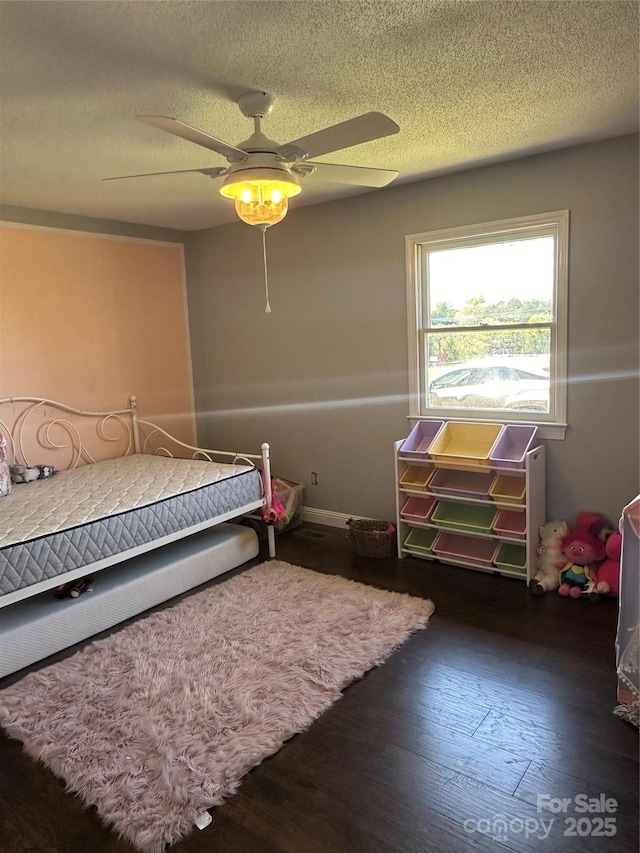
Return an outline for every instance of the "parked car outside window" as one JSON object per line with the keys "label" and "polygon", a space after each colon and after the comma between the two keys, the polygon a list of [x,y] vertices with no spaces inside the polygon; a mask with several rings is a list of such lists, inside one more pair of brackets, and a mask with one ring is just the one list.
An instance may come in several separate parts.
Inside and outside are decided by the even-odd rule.
{"label": "parked car outside window", "polygon": [[534,359],[522,362],[498,361],[492,359],[488,361],[479,361],[461,365],[442,373],[430,383],[428,390],[428,402],[431,407],[455,408],[514,409],[525,411],[549,412],[549,373],[537,365]]}

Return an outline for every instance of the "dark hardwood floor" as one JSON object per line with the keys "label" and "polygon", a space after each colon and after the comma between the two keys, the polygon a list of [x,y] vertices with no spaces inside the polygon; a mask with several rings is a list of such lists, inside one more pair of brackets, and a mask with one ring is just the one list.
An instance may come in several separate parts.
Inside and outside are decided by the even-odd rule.
{"label": "dark hardwood floor", "polygon": [[[617,609],[615,600],[593,605],[549,593],[537,599],[518,581],[416,559],[366,559],[352,555],[346,531],[307,525],[277,538],[279,559],[375,585],[433,599],[436,609],[427,630],[414,634],[386,663],[346,689],[342,698],[310,727],[245,777],[238,794],[213,812],[213,823],[169,849],[178,853],[446,853],[461,851],[584,851],[622,853],[638,850],[638,732],[612,713],[616,700],[614,645]],[[129,853],[134,849],[120,840],[55,777],[22,753],[21,745],[0,734],[0,851],[8,853]],[[538,799],[570,800],[565,812],[538,811]],[[594,810],[601,795],[616,802],[616,811]],[[585,794],[594,811],[579,811]],[[0,681],[0,689],[18,677],[12,676]]]}

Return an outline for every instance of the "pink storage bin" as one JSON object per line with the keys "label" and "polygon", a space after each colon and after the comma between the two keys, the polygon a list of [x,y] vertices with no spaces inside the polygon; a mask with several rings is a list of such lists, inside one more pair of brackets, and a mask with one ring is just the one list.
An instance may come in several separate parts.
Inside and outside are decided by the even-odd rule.
{"label": "pink storage bin", "polygon": [[414,427],[408,437],[400,447],[400,455],[415,458],[428,459],[428,449],[431,444],[444,424],[444,420],[427,420],[423,421],[419,421]]}
{"label": "pink storage bin", "polygon": [[498,467],[516,468],[521,469],[525,467],[525,455],[532,445],[538,430],[537,426],[509,424],[504,427],[489,456],[491,463]]}
{"label": "pink storage bin", "polygon": [[499,542],[491,539],[483,539],[446,532],[441,532],[435,541],[433,547],[433,552],[445,562],[449,559],[469,563],[482,568],[492,568],[499,546]]}
{"label": "pink storage bin", "polygon": [[428,522],[433,511],[436,501],[434,497],[423,498],[411,496],[404,504],[400,512],[401,517],[408,520],[424,523]]}
{"label": "pink storage bin", "polygon": [[494,533],[497,535],[515,539],[526,539],[526,513],[521,511],[500,510],[493,527]]}
{"label": "pink storage bin", "polygon": [[496,476],[491,472],[486,473],[442,468],[437,470],[429,484],[429,490],[437,494],[483,499],[489,499],[489,491]]}

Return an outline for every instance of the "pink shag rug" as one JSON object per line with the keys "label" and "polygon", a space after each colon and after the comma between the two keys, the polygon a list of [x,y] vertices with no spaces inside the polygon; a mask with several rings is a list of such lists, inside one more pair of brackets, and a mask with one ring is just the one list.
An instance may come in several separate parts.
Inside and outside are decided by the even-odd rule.
{"label": "pink shag rug", "polygon": [[424,627],[434,608],[430,601],[388,591],[272,560],[140,620],[105,639],[94,642],[71,657],[32,674],[0,692],[0,723],[10,736],[23,742],[28,753],[45,764],[89,805],[95,805],[103,820],[144,853],[157,853],[192,830],[197,815],[235,792],[244,774],[279,749],[288,738],[304,729],[341,696],[341,689],[384,660],[414,631]]}

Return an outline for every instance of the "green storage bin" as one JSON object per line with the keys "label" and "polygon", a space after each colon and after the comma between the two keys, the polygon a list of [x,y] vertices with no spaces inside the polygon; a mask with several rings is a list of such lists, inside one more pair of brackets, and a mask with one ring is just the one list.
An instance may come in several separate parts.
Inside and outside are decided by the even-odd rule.
{"label": "green storage bin", "polygon": [[412,528],[404,541],[404,548],[419,556],[433,556],[433,544],[439,531],[434,528]]}
{"label": "green storage bin", "polygon": [[499,549],[494,562],[497,568],[507,572],[521,574],[526,574],[526,569],[527,555],[525,546],[508,543],[502,543]]}
{"label": "green storage bin", "polygon": [[495,506],[483,506],[445,501],[439,501],[431,516],[431,522],[439,527],[460,530],[467,532],[491,534],[498,512]]}

